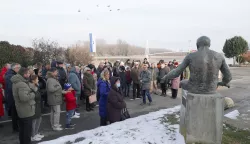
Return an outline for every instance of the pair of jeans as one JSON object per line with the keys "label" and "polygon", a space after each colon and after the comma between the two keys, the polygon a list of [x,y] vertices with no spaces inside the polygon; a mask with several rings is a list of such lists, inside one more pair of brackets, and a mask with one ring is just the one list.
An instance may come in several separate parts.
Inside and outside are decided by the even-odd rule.
{"label": "pair of jeans", "polygon": [[79,99],[81,95],[81,94],[77,94],[75,95],[76,99],[76,103],[78,106],[79,102],[78,104],[79,100]]}
{"label": "pair of jeans", "polygon": [[131,84],[130,83],[126,83],[125,92],[125,96],[128,97],[129,97],[130,88]]}
{"label": "pair of jeans", "polygon": [[29,118],[20,118],[19,121],[19,128],[20,126],[19,134],[19,138],[20,144],[31,144],[31,140],[32,126],[32,122],[33,118],[31,117],[27,117]]}
{"label": "pair of jeans", "polygon": [[148,90],[142,90],[143,103],[146,104],[146,95],[147,97],[149,102],[152,102],[152,97],[151,99],[150,91]]}
{"label": "pair of jeans", "polygon": [[51,125],[53,129],[58,127],[58,126],[60,123],[60,111],[61,113],[60,105],[55,105],[57,106],[51,106],[51,113],[50,117]]}
{"label": "pair of jeans", "polygon": [[100,126],[106,126],[107,124],[107,117],[100,117]]}
{"label": "pair of jeans", "polygon": [[73,116],[75,112],[75,110],[69,110],[68,112],[67,110],[66,117],[66,123],[67,125],[72,123],[71,122]]}
{"label": "pair of jeans", "polygon": [[37,118],[33,119],[32,124],[32,137],[33,137],[38,134],[38,133],[42,119],[42,117]]}
{"label": "pair of jeans", "polygon": [[137,93],[137,98],[139,98],[140,96],[140,84],[133,83],[133,99],[135,99],[136,97],[136,91]]}

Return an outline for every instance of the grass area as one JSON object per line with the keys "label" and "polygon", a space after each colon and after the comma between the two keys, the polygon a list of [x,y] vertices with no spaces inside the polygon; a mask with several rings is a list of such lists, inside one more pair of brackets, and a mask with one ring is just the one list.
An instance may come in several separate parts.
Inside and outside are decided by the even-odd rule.
{"label": "grass area", "polygon": [[179,118],[175,116],[177,115],[174,113],[172,114],[166,114],[162,117],[161,118],[161,122],[162,124],[167,123],[171,125],[178,124],[179,124],[179,120],[178,122]]}
{"label": "grass area", "polygon": [[222,140],[222,144],[250,144],[250,131],[248,130],[244,130],[238,129],[230,125],[226,124],[225,125],[224,127],[223,125],[223,133]]}
{"label": "grass area", "polygon": [[[250,144],[250,131],[248,130],[237,129],[237,128],[232,126],[228,124],[224,124],[223,128],[222,143],[223,144]],[[179,118],[175,116],[179,114],[174,113],[172,114],[167,114],[160,118],[161,123],[164,124],[168,124],[170,125],[166,125],[168,131],[174,131],[168,126],[171,125],[179,124]],[[195,143],[198,144],[203,144],[201,143]]]}

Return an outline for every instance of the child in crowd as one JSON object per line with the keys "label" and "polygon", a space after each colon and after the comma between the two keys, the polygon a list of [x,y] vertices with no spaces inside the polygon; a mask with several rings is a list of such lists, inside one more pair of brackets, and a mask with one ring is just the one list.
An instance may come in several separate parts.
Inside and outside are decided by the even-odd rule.
{"label": "child in crowd", "polygon": [[131,71],[130,67],[127,67],[126,70],[125,74],[126,78],[126,83],[125,92],[125,96],[128,97],[129,97],[130,88],[132,81],[131,75]]}
{"label": "child in crowd", "polygon": [[76,101],[75,92],[72,88],[70,83],[66,83],[64,86],[64,90],[67,92],[63,95],[65,96],[66,108],[67,113],[66,114],[66,128],[64,129],[74,129],[74,127],[75,125],[71,123],[71,120],[75,112],[76,106]]}

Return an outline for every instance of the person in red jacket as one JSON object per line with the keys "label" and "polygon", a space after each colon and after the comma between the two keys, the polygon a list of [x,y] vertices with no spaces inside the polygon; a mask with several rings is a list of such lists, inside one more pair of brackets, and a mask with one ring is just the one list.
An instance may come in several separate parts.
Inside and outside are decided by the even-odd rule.
{"label": "person in red jacket", "polygon": [[70,83],[66,83],[65,85],[64,83],[64,89],[66,92],[64,95],[65,99],[64,97],[66,104],[66,112],[67,110],[66,117],[66,125],[65,129],[74,129],[75,124],[73,124],[72,125],[71,120],[75,112],[76,106],[77,106],[76,103],[75,91],[72,88]]}
{"label": "person in red jacket", "polygon": [[[0,119],[3,115],[4,117],[4,113],[3,102],[3,91],[0,85]],[[1,127],[2,127],[1,123],[0,126]]]}
{"label": "person in red jacket", "polygon": [[0,73],[0,84],[2,84],[2,88],[5,89],[5,82],[4,78],[5,74],[8,70],[10,68],[10,64],[6,64],[2,69]]}

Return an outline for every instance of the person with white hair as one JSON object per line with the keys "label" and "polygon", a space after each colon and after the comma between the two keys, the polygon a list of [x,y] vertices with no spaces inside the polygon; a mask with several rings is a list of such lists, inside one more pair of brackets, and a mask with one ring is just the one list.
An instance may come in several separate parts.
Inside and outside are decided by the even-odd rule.
{"label": "person with white hair", "polygon": [[5,75],[6,90],[6,94],[8,106],[8,115],[12,117],[12,126],[13,132],[17,132],[19,131],[18,124],[18,117],[17,113],[14,99],[13,95],[12,86],[11,78],[18,73],[21,68],[21,65],[17,63],[13,63],[11,66],[11,69],[8,70]]}
{"label": "person with white hair", "polygon": [[94,110],[91,106],[90,101],[89,103],[89,98],[93,93],[94,95],[95,90],[95,86],[96,86],[94,78],[92,74],[90,73],[92,72],[90,68],[88,67],[87,66],[84,70],[83,84],[84,88],[83,92],[86,99],[86,111],[89,111]]}

